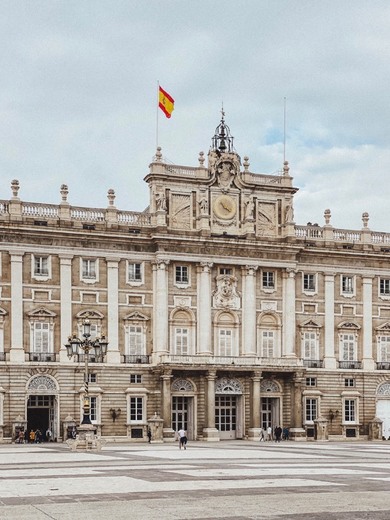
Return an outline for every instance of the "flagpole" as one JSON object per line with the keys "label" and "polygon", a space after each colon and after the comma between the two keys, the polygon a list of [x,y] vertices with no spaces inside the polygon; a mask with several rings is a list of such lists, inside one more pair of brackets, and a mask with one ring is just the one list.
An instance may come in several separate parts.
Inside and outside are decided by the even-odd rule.
{"label": "flagpole", "polygon": [[157,95],[156,114],[156,151],[158,146],[158,141],[159,123],[159,81],[157,81]]}
{"label": "flagpole", "polygon": [[283,162],[287,161],[286,160],[286,97],[284,97],[284,128],[283,147]]}

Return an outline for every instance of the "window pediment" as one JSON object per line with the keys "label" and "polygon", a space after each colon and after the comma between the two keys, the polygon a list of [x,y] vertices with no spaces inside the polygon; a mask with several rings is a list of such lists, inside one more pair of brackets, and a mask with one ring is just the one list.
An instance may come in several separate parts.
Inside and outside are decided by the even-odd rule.
{"label": "window pediment", "polygon": [[299,325],[302,328],[321,328],[321,325],[320,325],[312,320],[308,320]]}
{"label": "window pediment", "polygon": [[142,313],[138,311],[135,311],[124,317],[124,321],[149,321],[150,318]]}
{"label": "window pediment", "polygon": [[92,310],[82,310],[84,311],[80,311],[76,316],[77,318],[86,319],[103,319],[104,317],[104,315],[98,311]]}
{"label": "window pediment", "polygon": [[353,322],[348,321],[344,321],[346,322],[343,322],[338,325],[338,329],[359,330],[361,328],[359,325]]}
{"label": "window pediment", "polygon": [[390,324],[389,322],[385,322],[387,323],[381,325],[377,327],[376,328],[375,330],[379,332],[385,332],[390,333]]}
{"label": "window pediment", "polygon": [[26,314],[31,318],[42,319],[44,319],[53,318],[57,316],[56,313],[53,312],[43,307],[34,310]]}

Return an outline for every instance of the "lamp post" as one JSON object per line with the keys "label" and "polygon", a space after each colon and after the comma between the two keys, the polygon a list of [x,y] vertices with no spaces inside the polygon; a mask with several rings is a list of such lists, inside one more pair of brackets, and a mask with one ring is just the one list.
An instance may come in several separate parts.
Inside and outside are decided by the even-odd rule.
{"label": "lamp post", "polygon": [[85,369],[84,376],[84,388],[85,390],[83,404],[83,419],[80,425],[91,425],[90,412],[90,401],[88,387],[89,379],[88,366],[89,356],[91,351],[94,351],[96,358],[102,362],[107,352],[108,342],[103,334],[101,338],[91,339],[91,325],[89,319],[87,318],[83,320],[82,328],[83,327],[82,339],[79,338],[74,334],[68,338],[68,342],[65,346],[67,350],[67,354],[70,359],[79,355],[80,351],[84,352]]}

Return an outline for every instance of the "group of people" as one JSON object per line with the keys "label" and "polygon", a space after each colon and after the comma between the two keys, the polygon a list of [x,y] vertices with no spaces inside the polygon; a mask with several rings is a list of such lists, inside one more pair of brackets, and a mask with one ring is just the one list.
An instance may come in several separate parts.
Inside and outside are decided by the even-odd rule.
{"label": "group of people", "polygon": [[274,431],[271,426],[269,426],[265,429],[261,429],[260,434],[260,441],[268,441],[275,440],[275,442],[279,442],[282,440],[289,440],[289,429],[286,427],[283,428],[279,426],[275,426]]}
{"label": "group of people", "polygon": [[35,430],[33,429],[30,430],[21,428],[16,436],[15,442],[20,444],[29,443],[40,443],[44,441],[51,443],[53,435],[49,427],[46,431],[44,436],[39,428]]}

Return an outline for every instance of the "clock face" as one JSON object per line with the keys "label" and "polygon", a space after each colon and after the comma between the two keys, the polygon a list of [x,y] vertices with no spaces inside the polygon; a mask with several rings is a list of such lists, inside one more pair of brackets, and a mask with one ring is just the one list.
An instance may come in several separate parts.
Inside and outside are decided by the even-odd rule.
{"label": "clock face", "polygon": [[236,201],[231,197],[227,195],[220,195],[215,199],[213,207],[214,208],[214,212],[218,218],[223,219],[229,219],[233,218],[236,212]]}

